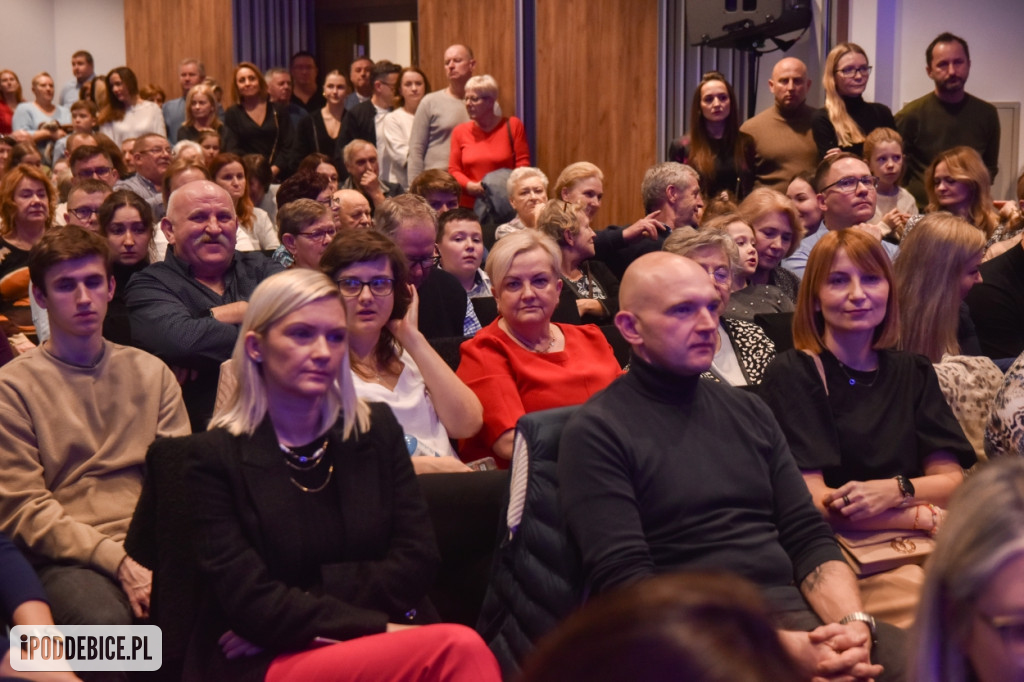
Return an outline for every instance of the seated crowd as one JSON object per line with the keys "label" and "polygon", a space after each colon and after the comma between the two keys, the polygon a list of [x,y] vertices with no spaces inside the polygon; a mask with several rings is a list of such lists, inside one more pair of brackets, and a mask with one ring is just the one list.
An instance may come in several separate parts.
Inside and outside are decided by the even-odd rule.
{"label": "seated crowd", "polygon": [[[162,627],[168,679],[496,680],[522,672],[524,680],[1013,679],[1024,619],[1022,465],[998,459],[1024,453],[1024,174],[1014,203],[992,201],[998,131],[991,106],[963,91],[970,65],[967,42],[946,32],[929,45],[925,61],[937,90],[896,113],[862,98],[871,68],[863,48],[843,42],[825,60],[825,107],[809,107],[807,67],[793,57],[780,60],[771,74],[772,108],[742,123],[731,85],[720,72],[706,74],[694,92],[689,131],[638,182],[644,214],[621,228],[596,222],[604,191],[603,169],[583,160],[561,169],[533,167],[522,120],[501,114],[495,78],[478,73],[471,49],[454,44],[443,53],[448,85],[434,91],[421,69],[362,58],[318,81],[314,55],[298,51],[287,69],[237,64],[229,104],[195,58],[180,63],[181,97],[157,104],[128,66],[97,76],[88,51],[72,56],[75,79],[58,92],[45,72],[32,79],[33,102],[24,102],[16,73],[0,70],[0,470],[0,619],[12,625],[156,623]],[[531,525],[515,523],[493,553],[508,552],[561,543],[574,547],[577,611],[526,662],[495,643],[482,617],[478,632],[447,619],[430,599],[447,561],[430,481],[443,481],[441,499],[456,508],[498,475],[510,499],[488,499],[493,511],[528,504],[515,492],[538,476],[519,425],[525,417],[569,413],[555,435],[558,536],[511,542]],[[870,560],[867,550],[899,545],[927,549]],[[522,565],[520,581],[539,575],[538,595],[553,588],[536,566]],[[544,605],[500,607],[523,619]],[[10,651],[0,664],[0,676],[13,675]]]}

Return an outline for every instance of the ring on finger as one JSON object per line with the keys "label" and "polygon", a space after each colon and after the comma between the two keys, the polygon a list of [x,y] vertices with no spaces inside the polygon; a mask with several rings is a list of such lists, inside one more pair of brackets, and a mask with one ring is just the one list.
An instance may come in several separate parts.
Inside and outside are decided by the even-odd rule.
{"label": "ring on finger", "polygon": [[852,503],[848,495],[843,495],[842,499],[844,504],[844,506],[848,506]]}

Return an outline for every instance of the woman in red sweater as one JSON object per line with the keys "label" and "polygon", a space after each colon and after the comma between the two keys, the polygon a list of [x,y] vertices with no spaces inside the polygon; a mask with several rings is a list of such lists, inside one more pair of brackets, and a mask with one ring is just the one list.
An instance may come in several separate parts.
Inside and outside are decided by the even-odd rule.
{"label": "woman in red sweater", "polygon": [[498,95],[498,85],[491,75],[483,75],[470,78],[465,87],[465,102],[470,121],[458,125],[452,131],[450,147],[449,172],[456,178],[463,190],[460,205],[472,209],[477,198],[485,193],[481,182],[488,173],[503,168],[511,169],[530,165],[530,153],[522,122],[516,117],[504,117],[495,112]]}

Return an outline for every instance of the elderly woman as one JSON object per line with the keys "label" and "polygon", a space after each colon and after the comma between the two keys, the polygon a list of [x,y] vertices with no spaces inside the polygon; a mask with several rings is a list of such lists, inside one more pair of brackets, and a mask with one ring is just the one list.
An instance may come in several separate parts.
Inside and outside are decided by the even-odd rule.
{"label": "elderly woman", "polygon": [[928,574],[922,591],[910,678],[918,682],[1001,682],[1021,679],[1024,668],[1021,657],[1021,623],[1024,618],[1024,463],[1018,457],[986,466],[970,478],[954,496],[948,518],[928,566]]}
{"label": "elderly woman", "polygon": [[904,238],[916,227],[924,215],[936,211],[946,211],[966,220],[985,235],[987,249],[1007,237],[1007,226],[1003,224],[994,206],[991,194],[991,182],[989,173],[977,151],[967,146],[958,146],[940,153],[926,169],[925,184],[928,200],[924,214],[913,216],[907,221],[903,234]]}
{"label": "elderly woman", "polygon": [[[724,317],[719,318],[715,355],[711,368],[702,375],[706,378],[735,386],[755,385],[761,383],[765,370],[775,356],[775,346],[760,327],[750,322]],[[723,310],[728,308],[734,274],[739,268],[739,253],[731,237],[721,231],[698,231],[681,229],[675,231],[666,239],[663,250],[686,257],[696,262],[708,273],[721,297]]]}
{"label": "elderly woman", "polygon": [[209,170],[213,180],[227,191],[234,202],[239,228],[236,239],[236,251],[275,250],[280,244],[277,232],[268,214],[261,209],[254,207],[249,192],[249,185],[244,164],[239,156],[232,154],[218,154],[209,165]]}
{"label": "elderly woman", "polygon": [[208,432],[167,442],[156,456],[180,457],[185,464],[185,490],[190,503],[184,511],[190,518],[203,599],[186,655],[186,668],[195,671],[196,679],[336,680],[409,678],[413,669],[432,680],[499,680],[498,666],[478,636],[462,626],[438,625],[409,629],[410,625],[432,622],[437,617],[425,596],[439,561],[428,514],[407,455],[401,429],[387,406],[358,399],[349,366],[349,320],[336,284],[320,272],[296,268],[268,278],[252,294],[232,359],[236,385],[227,403],[215,413]]}
{"label": "elderly woman", "polygon": [[[811,253],[797,303],[793,329],[794,349],[779,355],[767,371],[760,391],[782,427],[816,506],[837,531],[912,529],[937,533],[952,491],[963,481],[963,469],[974,464],[976,457],[942,394],[933,367],[926,357],[893,349],[899,337],[900,314],[890,260],[878,240],[862,231],[849,229],[826,233]],[[905,626],[913,615],[905,610],[879,614]],[[910,587],[906,597],[913,603],[917,588]],[[868,594],[863,594],[870,610],[887,604],[872,605]]]}
{"label": "elderly woman", "polygon": [[[965,220],[944,212],[935,212],[922,219],[915,230],[902,242],[900,251],[894,263],[895,283],[901,311],[900,349],[925,356],[933,363],[943,394],[973,447],[978,458],[984,459],[984,434],[996,394],[1003,382],[1003,373],[988,357],[963,351],[960,331],[972,327],[969,322],[969,311],[963,302],[973,285],[981,281],[979,269],[984,253],[984,235]],[[964,341],[977,346],[977,338]]]}
{"label": "elderly woman", "polygon": [[538,229],[559,244],[561,255],[561,269],[563,285],[574,295],[581,321],[585,323],[609,324],[618,311],[618,280],[604,264],[593,259],[595,252],[594,241],[595,235],[584,210],[581,206],[554,199],[545,204],[538,218]]}
{"label": "elderly woman", "polygon": [[548,177],[538,168],[528,166],[517,168],[511,172],[507,182],[507,190],[510,203],[517,216],[507,223],[497,226],[494,238],[499,239],[513,232],[537,226],[537,217],[547,201]]}
{"label": "elderly woman", "polygon": [[793,311],[793,302],[776,285],[752,283],[752,279],[757,272],[759,257],[756,247],[756,236],[753,229],[738,213],[727,212],[704,222],[701,226],[701,231],[713,231],[728,235],[737,247],[739,257],[737,268],[734,273],[728,305],[723,306],[724,311],[723,315],[729,318],[753,322],[756,315],[765,313],[788,312]]}
{"label": "elderly woman", "polygon": [[22,89],[19,79],[13,71],[5,69],[0,71],[0,135],[10,135],[13,130],[12,124],[14,111],[23,101]]}
{"label": "elderly woman", "polygon": [[689,164],[700,174],[702,192],[709,197],[724,196],[737,201],[743,199],[753,187],[754,146],[752,137],[739,131],[740,112],[733,88],[721,73],[713,71],[705,74],[694,92],[690,112],[690,137],[673,143],[669,156],[671,160]]}
{"label": "elderly woman", "polygon": [[287,109],[284,105],[272,103],[269,99],[266,81],[258,67],[250,62],[240,62],[235,69],[232,81],[234,96],[236,103],[225,112],[224,124],[226,129],[222,146],[225,150],[240,156],[251,153],[257,153],[266,157],[271,164],[275,178],[285,177],[290,174],[296,164],[294,135]]}
{"label": "elderly woman", "polygon": [[221,132],[223,125],[218,117],[217,103],[212,88],[204,84],[197,84],[190,88],[185,99],[185,120],[183,125],[178,128],[177,135],[178,140],[190,140],[198,143],[201,131],[209,130]]}
{"label": "elderly woman", "polygon": [[557,244],[547,236],[531,229],[508,236],[497,242],[488,257],[486,268],[493,286],[499,317],[462,346],[458,375],[476,394],[485,406],[483,427],[478,435],[463,443],[460,454],[466,461],[496,454],[499,467],[506,468],[512,456],[514,431],[517,419],[529,412],[582,403],[594,393],[606,387],[621,371],[610,346],[599,329],[590,325],[564,325],[551,323],[551,316],[557,304],[562,285],[560,269],[561,255]]}
{"label": "elderly woman", "polygon": [[820,159],[830,153],[849,152],[863,158],[863,144],[866,136],[879,127],[897,128],[891,111],[885,104],[865,102],[862,96],[867,86],[871,70],[865,50],[855,43],[840,43],[829,52],[823,71],[823,86],[825,94],[825,107],[816,111],[812,119],[812,130]]}
{"label": "elderly woman", "polygon": [[504,117],[495,112],[498,95],[498,86],[492,75],[473,76],[467,81],[465,91],[465,102],[470,121],[458,125],[452,130],[449,163],[449,172],[455,177],[463,191],[459,205],[472,209],[477,198],[484,195],[485,191],[482,181],[487,174],[502,168],[512,169],[530,165],[530,152],[522,122],[516,117]]}
{"label": "elderly woman", "polygon": [[278,231],[282,246],[290,257],[286,259],[279,259],[287,267],[297,267],[318,270],[321,256],[337,232],[330,208],[312,199],[301,198],[291,202],[281,208],[277,217]]}
{"label": "elderly woman", "polygon": [[482,423],[482,407],[476,396],[454,373],[418,329],[418,294],[408,281],[405,257],[394,242],[379,232],[367,230],[351,230],[343,232],[331,242],[321,259],[321,269],[337,283],[347,313],[349,352],[356,392],[362,399],[379,401],[389,405],[405,432],[408,449],[417,473],[469,471],[456,455],[449,438],[467,438],[476,434]]}
{"label": "elderly woman", "polygon": [[106,106],[100,111],[99,120],[100,126],[99,130],[119,145],[126,139],[137,138],[148,133],[154,133],[166,137],[167,133],[161,108],[153,102],[141,98],[136,76],[130,68],[123,66],[112,70],[106,75],[109,94]]}
{"label": "elderly woman", "polygon": [[7,172],[0,183],[0,266],[0,280],[4,281],[0,293],[0,329],[22,350],[32,347],[35,335],[35,328],[32,322],[29,297],[30,286],[28,265],[29,251],[53,224],[56,202],[56,193],[44,171],[34,166],[19,165]]}
{"label": "elderly woman", "polygon": [[63,138],[67,133],[62,126],[71,125],[71,115],[69,110],[53,101],[55,93],[53,79],[48,73],[42,72],[32,79],[31,87],[35,98],[33,102],[20,102],[14,111],[12,125],[16,139],[25,142],[33,142],[43,159],[48,165],[52,158],[52,145],[59,139]]}
{"label": "elderly woman", "polygon": [[756,285],[767,284],[777,286],[791,302],[795,302],[801,281],[796,274],[781,266],[782,260],[792,255],[799,245],[804,235],[804,225],[792,200],[785,195],[769,188],[757,188],[739,205],[739,214],[753,229],[755,237],[755,247],[758,253],[758,265],[749,282]]}
{"label": "elderly woman", "polygon": [[403,189],[408,187],[411,180],[408,176],[408,164],[409,142],[415,114],[424,96],[430,92],[430,85],[425,73],[416,66],[407,66],[400,72],[394,109],[386,115],[381,125],[381,137],[378,141],[380,148],[382,174],[386,180],[399,184]]}

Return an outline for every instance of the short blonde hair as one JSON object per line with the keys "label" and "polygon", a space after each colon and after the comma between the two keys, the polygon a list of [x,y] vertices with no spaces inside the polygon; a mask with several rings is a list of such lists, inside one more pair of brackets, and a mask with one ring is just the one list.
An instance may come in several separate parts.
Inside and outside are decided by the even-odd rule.
{"label": "short blonde hair", "polygon": [[667,252],[686,257],[698,250],[706,248],[719,248],[725,255],[729,263],[730,273],[734,276],[740,269],[740,257],[738,249],[732,238],[726,233],[722,231],[702,229],[698,231],[692,229],[674,229],[662,246],[662,250]]}
{"label": "short blonde hair", "polygon": [[503,281],[517,256],[538,249],[544,251],[549,257],[553,274],[557,278],[561,278],[561,252],[556,242],[546,235],[536,230],[522,230],[510,234],[497,241],[488,256],[485,270],[495,290],[500,291],[503,285]]}
{"label": "short blonde hair", "polygon": [[[305,268],[294,268],[268,277],[253,292],[233,351],[230,371],[236,373],[236,383],[228,400],[213,416],[209,428],[223,428],[235,435],[252,435],[265,418],[268,404],[262,366],[250,357],[246,349],[246,338],[250,332],[262,337],[272,326],[287,315],[311,303],[328,298],[337,299],[344,306],[337,285],[323,273]],[[369,409],[365,401],[357,398],[350,369],[349,354],[345,352],[336,378],[328,391],[321,410],[321,426],[327,430],[336,422],[340,413],[343,418],[343,432],[346,439],[369,429]]]}
{"label": "short blonde hair", "polygon": [[581,161],[570,164],[562,170],[557,179],[554,187],[553,194],[555,198],[562,198],[562,190],[570,189],[579,181],[590,178],[595,178],[603,183],[604,176],[600,168],[594,164],[586,161]]}
{"label": "short blonde hair", "polygon": [[789,257],[796,251],[805,234],[805,227],[793,201],[786,195],[771,188],[764,187],[755,189],[739,204],[738,211],[742,220],[753,227],[754,222],[766,214],[771,213],[782,213],[787,219],[793,232],[792,241],[784,257]]}
{"label": "short blonde hair", "polygon": [[467,80],[465,87],[466,93],[471,91],[498,99],[497,98],[499,94],[499,88],[495,79],[489,73],[484,75],[474,76]]}
{"label": "short blonde hair", "polygon": [[581,230],[581,218],[585,217],[585,212],[581,206],[558,199],[551,199],[546,203],[537,219],[537,229],[552,239],[561,247],[566,245],[565,232],[575,235]]}

